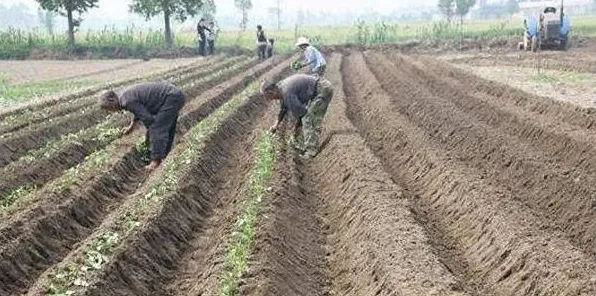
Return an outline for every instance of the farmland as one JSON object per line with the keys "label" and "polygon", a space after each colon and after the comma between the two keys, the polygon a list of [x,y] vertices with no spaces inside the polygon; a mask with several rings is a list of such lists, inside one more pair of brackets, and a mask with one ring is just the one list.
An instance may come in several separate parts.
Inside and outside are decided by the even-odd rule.
{"label": "farmland", "polygon": [[[321,152],[312,160],[301,160],[292,147],[293,122],[288,119],[275,135],[268,131],[280,107],[264,100],[257,90],[264,77],[282,78],[290,75],[290,55],[263,61],[247,56],[218,56],[180,61],[175,66],[159,67],[136,76],[138,63],[113,64],[89,76],[103,75],[115,67],[121,75],[0,111],[0,295],[472,295],[596,295],[596,212],[594,206],[596,171],[596,116],[587,97],[595,90],[589,83],[596,71],[593,43],[564,52],[519,53],[506,48],[490,53],[429,54],[387,46],[370,48],[338,46],[327,51],[327,75],[335,91],[323,124]],[[175,147],[159,169],[147,173],[148,152],[142,129],[123,137],[119,130],[130,120],[129,114],[103,112],[95,103],[102,90],[152,79],[169,81],[181,88],[188,99],[179,117]],[[546,86],[573,94],[539,90]],[[515,71],[517,80],[501,72]]]}

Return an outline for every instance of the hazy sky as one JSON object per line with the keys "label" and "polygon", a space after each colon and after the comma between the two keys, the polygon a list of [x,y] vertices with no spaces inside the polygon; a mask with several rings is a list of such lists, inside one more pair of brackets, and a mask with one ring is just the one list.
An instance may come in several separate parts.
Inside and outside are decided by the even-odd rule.
{"label": "hazy sky", "polygon": [[[437,0],[369,0],[365,1],[357,0],[282,0],[282,5],[285,11],[294,11],[300,8],[312,10],[350,10],[357,11],[370,10],[382,12],[389,12],[400,8],[425,5],[429,6],[434,4]],[[132,0],[99,0],[99,8],[91,10],[90,14],[96,16],[108,16],[114,19],[125,19],[128,13],[128,6]],[[218,10],[218,14],[226,14],[235,13],[234,0],[215,0],[216,5]],[[253,12],[266,12],[268,7],[274,6],[275,0],[253,0]],[[38,5],[35,0],[0,0],[1,3],[9,6],[16,3],[23,3],[32,8],[33,12],[37,9]]]}

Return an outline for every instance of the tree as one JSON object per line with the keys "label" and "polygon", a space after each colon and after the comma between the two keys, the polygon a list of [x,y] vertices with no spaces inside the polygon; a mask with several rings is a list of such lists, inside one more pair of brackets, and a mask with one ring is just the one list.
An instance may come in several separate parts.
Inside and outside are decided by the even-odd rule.
{"label": "tree", "polygon": [[38,16],[39,20],[41,23],[46,29],[49,35],[51,35],[54,33],[55,21],[55,13],[51,11],[45,10],[44,10],[40,7],[38,10]]}
{"label": "tree", "polygon": [[203,17],[204,19],[209,20],[213,20],[216,12],[216,6],[214,0],[204,0],[204,2],[199,12],[199,15]]}
{"label": "tree", "polygon": [[171,27],[171,21],[172,17],[180,22],[184,22],[189,16],[193,17],[197,15],[202,7],[203,3],[203,0],[133,0],[133,2],[130,6],[130,10],[135,13],[142,15],[148,20],[159,14],[163,13],[164,21],[164,29],[165,39],[167,47],[171,47],[173,44],[173,39]]}
{"label": "tree", "polygon": [[447,21],[447,22],[451,23],[452,18],[454,14],[454,0],[439,0],[438,5],[439,11],[440,9],[441,14],[443,14]]}
{"label": "tree", "polygon": [[517,0],[508,0],[507,2],[506,9],[509,14],[512,15],[520,11],[519,1]]}
{"label": "tree", "polygon": [[463,19],[469,12],[472,7],[476,4],[476,0],[455,0],[456,12],[460,17],[460,24],[463,28]]}
{"label": "tree", "polygon": [[281,4],[281,0],[276,0],[276,4],[274,7],[270,7],[269,9],[269,13],[274,16],[277,20],[277,29],[280,30],[281,30],[281,11],[282,13]]}
{"label": "tree", "polygon": [[250,0],[234,0],[236,8],[237,8],[242,11],[242,15],[241,28],[245,31],[247,27],[248,21],[248,10],[252,9],[252,1]]}
{"label": "tree", "polygon": [[[98,0],[37,0],[40,4],[42,9],[53,12],[58,13],[63,16],[66,16],[68,21],[68,38],[70,46],[74,48],[75,44],[75,33],[82,21],[81,15],[91,8],[97,7]],[[74,13],[77,13],[79,16],[75,20]]]}

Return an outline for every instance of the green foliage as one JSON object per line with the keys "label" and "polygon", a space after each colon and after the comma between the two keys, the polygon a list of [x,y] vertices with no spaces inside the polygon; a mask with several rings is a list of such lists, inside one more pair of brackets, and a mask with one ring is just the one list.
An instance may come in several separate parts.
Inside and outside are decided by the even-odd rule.
{"label": "green foliage", "polygon": [[70,80],[61,80],[45,82],[29,83],[14,85],[7,82],[0,82],[0,105],[13,103],[31,99],[62,91],[71,90],[85,85],[90,82],[86,80],[68,79]]}
{"label": "green foliage", "polygon": [[[69,42],[71,46],[74,46],[74,34],[80,25],[82,21],[82,17],[81,15],[91,8],[97,7],[98,0],[37,0],[40,4],[41,8],[48,11],[59,13],[59,14],[68,18],[69,28]],[[79,14],[78,18],[73,17],[75,12]]]}
{"label": "green foliage", "polygon": [[23,186],[11,191],[0,199],[0,211],[3,211],[9,207],[15,202],[20,199],[36,191],[36,187],[34,186],[29,185],[27,186]]}
{"label": "green foliage", "polygon": [[118,244],[119,240],[119,235],[114,232],[108,232],[98,237],[89,247],[85,253],[84,265],[79,267],[74,264],[70,264],[60,269],[53,277],[46,291],[48,295],[55,296],[72,295],[76,294],[75,288],[89,286],[87,279],[90,272],[101,269],[108,261],[108,255],[111,254]]}
{"label": "green foliage", "polygon": [[235,7],[240,10],[241,10],[242,14],[242,20],[240,24],[242,29],[246,30],[248,22],[248,10],[252,9],[253,5],[251,0],[234,0]]}
{"label": "green foliage", "polygon": [[41,23],[46,29],[48,34],[51,35],[54,33],[55,21],[55,13],[52,11],[44,10],[40,7],[38,10],[38,17]]}
{"label": "green foliage", "polygon": [[220,295],[227,296],[239,295],[238,287],[240,280],[248,268],[248,262],[254,243],[256,225],[261,203],[268,192],[267,185],[271,178],[275,167],[275,138],[273,134],[265,132],[259,139],[255,146],[256,158],[256,164],[249,178],[249,196],[243,205],[244,211],[238,219],[236,223],[236,228],[232,235],[230,244],[226,252],[225,265],[225,269],[224,274],[220,283]]}
{"label": "green foliage", "polygon": [[182,22],[186,20],[190,16],[192,17],[198,14],[203,4],[203,0],[134,0],[130,7],[131,11],[143,15],[147,20],[159,14],[164,14],[165,29],[164,30],[166,43],[168,47],[172,47],[173,43],[170,26],[170,16]]}
{"label": "green foliage", "polygon": [[443,15],[446,19],[447,22],[450,23],[455,12],[454,10],[455,0],[439,0],[437,5],[439,10]]}
{"label": "green foliage", "polygon": [[455,9],[456,13],[460,16],[460,20],[463,25],[463,20],[464,16],[468,14],[471,8],[476,4],[476,0],[455,0]]}

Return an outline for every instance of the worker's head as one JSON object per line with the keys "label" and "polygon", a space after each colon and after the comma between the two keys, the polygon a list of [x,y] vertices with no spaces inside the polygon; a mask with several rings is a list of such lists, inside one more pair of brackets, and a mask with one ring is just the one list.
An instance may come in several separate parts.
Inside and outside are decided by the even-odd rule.
{"label": "worker's head", "polygon": [[272,46],[274,43],[274,39],[270,38],[272,39],[269,39],[269,42]]}
{"label": "worker's head", "polygon": [[296,46],[302,50],[306,50],[306,49],[309,45],[310,44],[308,39],[304,37],[299,37],[296,43]]}
{"label": "worker's head", "polygon": [[100,107],[105,110],[112,111],[118,111],[122,110],[117,94],[112,90],[111,90],[104,92],[100,98]]}
{"label": "worker's head", "polygon": [[215,24],[212,20],[210,23],[209,21],[209,26],[212,27],[214,27]]}
{"label": "worker's head", "polygon": [[280,100],[281,98],[281,92],[279,87],[274,80],[270,79],[266,79],[262,84],[260,90],[261,94],[263,94],[266,99],[271,101]]}
{"label": "worker's head", "polygon": [[262,26],[261,25],[257,25],[257,30],[260,31],[262,30]]}

